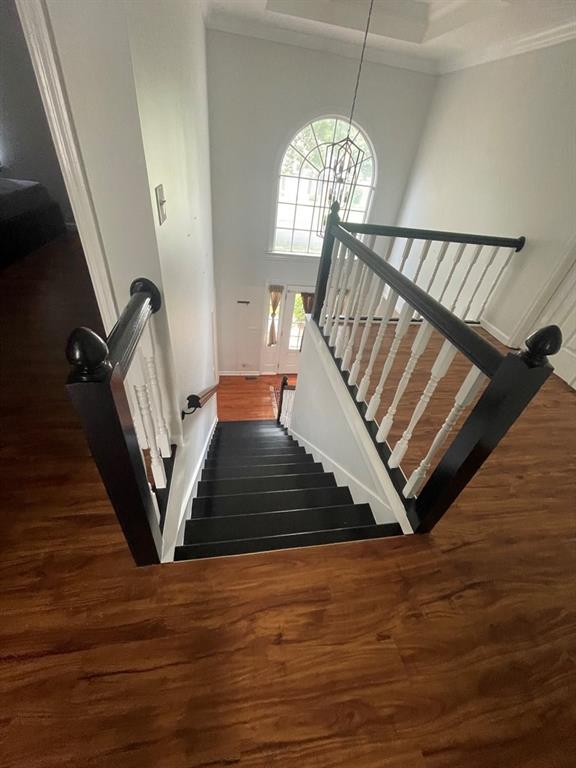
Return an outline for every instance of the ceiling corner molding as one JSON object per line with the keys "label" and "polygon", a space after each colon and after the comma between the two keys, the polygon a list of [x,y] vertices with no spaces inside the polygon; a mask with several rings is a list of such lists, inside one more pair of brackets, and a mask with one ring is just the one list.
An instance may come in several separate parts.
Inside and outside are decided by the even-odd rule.
{"label": "ceiling corner molding", "polygon": [[524,36],[504,45],[493,46],[481,52],[468,54],[458,54],[440,63],[439,74],[445,74],[519,55],[540,49],[553,46],[576,39],[576,20],[545,31]]}

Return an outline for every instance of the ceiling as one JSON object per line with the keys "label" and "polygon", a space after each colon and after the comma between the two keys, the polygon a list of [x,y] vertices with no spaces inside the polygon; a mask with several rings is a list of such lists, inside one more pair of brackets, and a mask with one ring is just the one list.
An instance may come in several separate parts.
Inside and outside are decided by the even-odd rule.
{"label": "ceiling", "polygon": [[[424,72],[445,73],[576,38],[576,0],[375,0],[368,39],[367,59]],[[370,0],[202,0],[206,24],[210,28],[358,57],[362,41]]]}

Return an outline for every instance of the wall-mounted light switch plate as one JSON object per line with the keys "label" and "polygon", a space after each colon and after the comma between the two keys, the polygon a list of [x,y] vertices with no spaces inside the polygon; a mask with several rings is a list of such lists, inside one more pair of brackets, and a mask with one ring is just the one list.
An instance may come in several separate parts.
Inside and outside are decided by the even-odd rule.
{"label": "wall-mounted light switch plate", "polygon": [[158,215],[159,224],[162,225],[165,221],[167,217],[166,208],[166,201],[164,193],[163,185],[161,184],[155,188],[155,192]]}

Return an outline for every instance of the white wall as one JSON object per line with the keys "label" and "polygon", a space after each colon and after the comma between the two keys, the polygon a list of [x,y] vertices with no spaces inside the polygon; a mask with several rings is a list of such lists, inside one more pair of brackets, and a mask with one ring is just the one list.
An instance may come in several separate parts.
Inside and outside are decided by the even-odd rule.
{"label": "white wall", "polygon": [[520,324],[535,300],[545,300],[547,283],[569,252],[575,235],[576,165],[574,134],[576,123],[576,42],[570,42],[442,76],[438,87],[404,203],[399,224],[411,226],[511,236],[525,235],[528,242],[524,250],[515,256],[485,314],[488,324],[504,339],[517,342],[525,331]]}
{"label": "white wall", "polygon": [[313,455],[315,460],[323,464],[325,471],[334,472],[338,485],[349,487],[355,503],[369,503],[377,523],[399,522],[406,533],[412,532],[401,501],[398,496],[361,417],[316,326],[310,322],[306,328],[303,342],[301,370],[296,387],[289,431]]}
{"label": "white wall", "polygon": [[0,160],[1,172],[4,177],[39,181],[46,187],[53,200],[58,202],[66,221],[73,221],[71,208],[51,137],[30,58],[15,5],[13,0],[0,0]]}
{"label": "white wall", "polygon": [[[266,284],[315,285],[318,257],[296,256],[288,258],[267,257],[275,212],[278,170],[283,151],[295,133],[311,119],[328,114],[348,115],[358,62],[353,59],[269,41],[209,30],[207,36],[215,263],[218,304],[220,371],[261,370],[265,333]],[[379,172],[371,219],[380,223],[395,222],[435,84],[433,76],[371,63],[365,63],[355,119],[371,137],[377,153]],[[247,308],[237,304],[238,299],[252,302]]]}
{"label": "white wall", "polygon": [[[186,396],[214,382],[214,345],[212,335],[213,290],[209,163],[204,32],[199,4],[175,0],[166,14],[166,5],[156,0],[142,0],[138,3],[103,0],[82,3],[77,0],[46,0],[67,93],[118,307],[126,303],[130,282],[137,276],[147,276],[159,285],[164,297],[164,308],[155,317],[159,351],[167,378],[167,395],[172,404],[172,435],[178,437],[181,432],[179,413]],[[163,182],[168,201],[166,222],[159,228],[154,203],[154,186]]]}

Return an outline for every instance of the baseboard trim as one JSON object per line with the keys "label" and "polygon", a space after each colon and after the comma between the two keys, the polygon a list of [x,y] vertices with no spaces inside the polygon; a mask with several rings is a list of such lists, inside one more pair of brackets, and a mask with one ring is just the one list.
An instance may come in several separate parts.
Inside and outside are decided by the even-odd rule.
{"label": "baseboard trim", "polygon": [[173,471],[173,480],[172,487],[177,484],[179,478],[185,478],[185,486],[183,491],[177,495],[170,493],[166,515],[166,521],[163,534],[162,562],[173,562],[175,547],[182,543],[184,526],[191,500],[195,496],[208,449],[218,422],[216,416],[211,425],[199,456],[191,473],[189,469],[190,458],[187,453],[184,446],[177,451]]}
{"label": "baseboard trim", "polygon": [[485,319],[481,319],[480,323],[481,327],[485,330],[492,336],[499,341],[508,347],[513,348],[511,337],[499,328]]}
{"label": "baseboard trim", "polygon": [[[240,377],[251,376],[258,376],[262,375],[262,371],[220,371],[219,374],[221,376],[236,376]],[[274,374],[269,374],[272,375]]]}

